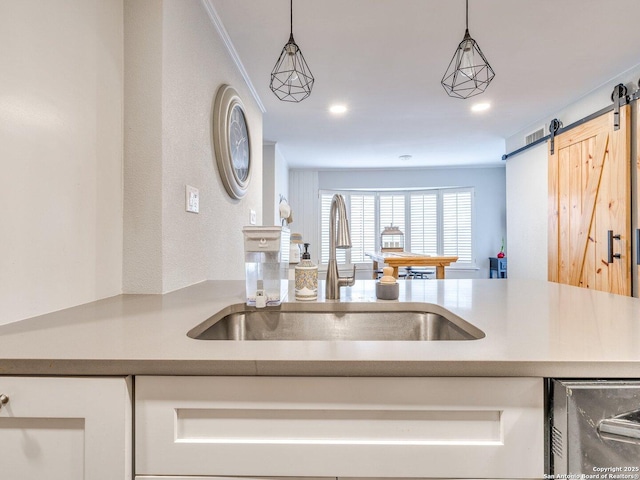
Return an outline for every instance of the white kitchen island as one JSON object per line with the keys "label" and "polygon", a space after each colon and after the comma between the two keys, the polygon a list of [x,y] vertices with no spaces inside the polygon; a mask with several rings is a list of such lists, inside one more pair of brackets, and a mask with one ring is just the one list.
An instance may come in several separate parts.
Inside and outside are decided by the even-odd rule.
{"label": "white kitchen island", "polygon": [[[88,380],[117,376],[136,385],[129,393],[136,421],[120,406],[124,434],[102,437],[106,451],[121,452],[108,460],[118,469],[141,480],[215,478],[232,476],[430,478],[541,478],[544,471],[544,377],[633,378],[640,376],[640,300],[550,283],[510,280],[433,280],[401,282],[399,302],[381,301],[386,309],[398,302],[417,307],[435,303],[486,333],[484,339],[457,341],[231,341],[193,340],[186,332],[226,307],[243,301],[244,282],[206,282],[165,295],[123,295],[0,327],[0,395],[7,387],[10,401],[0,412],[0,422],[21,430],[23,421],[36,422],[30,433],[36,445],[41,441],[36,433],[58,417],[73,417],[68,408],[51,410],[44,416],[23,406],[41,404],[52,392],[44,376],[60,377],[60,382],[87,376],[86,394],[94,389]],[[357,302],[376,303],[374,281],[360,281],[342,292],[341,308],[357,308]],[[2,464],[16,472],[33,463],[30,451],[16,452]],[[106,458],[89,457],[80,441],[75,463],[94,466]],[[79,389],[78,418],[95,417]],[[99,436],[102,430],[87,420],[81,429],[88,440]],[[76,477],[100,480],[114,477],[106,471]],[[128,389],[114,388],[121,406]],[[130,447],[135,429],[135,448]]]}
{"label": "white kitchen island", "polygon": [[[473,341],[398,342],[394,341],[312,341],[246,342],[194,340],[186,336],[189,330],[229,305],[243,302],[244,282],[205,282],[164,295],[122,295],[6,325],[0,327],[0,374],[95,375],[276,375],[391,376],[477,376],[600,377],[633,378],[640,376],[640,300],[547,282],[513,280],[454,280],[400,281],[400,302],[437,304],[482,330],[487,336]],[[375,281],[361,280],[354,287],[343,289],[341,303],[375,302]]]}

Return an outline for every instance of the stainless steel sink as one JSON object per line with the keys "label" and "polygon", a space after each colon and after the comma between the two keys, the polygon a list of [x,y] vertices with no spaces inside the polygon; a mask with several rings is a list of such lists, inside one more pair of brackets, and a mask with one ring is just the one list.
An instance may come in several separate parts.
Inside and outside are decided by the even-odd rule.
{"label": "stainless steel sink", "polygon": [[450,340],[474,340],[484,338],[484,332],[459,317],[436,305],[426,304],[396,304],[391,308],[371,303],[318,303],[314,304],[286,303],[278,307],[257,309],[241,304],[233,305],[219,312],[188,332],[189,337],[200,340],[255,340],[378,341],[427,341]]}

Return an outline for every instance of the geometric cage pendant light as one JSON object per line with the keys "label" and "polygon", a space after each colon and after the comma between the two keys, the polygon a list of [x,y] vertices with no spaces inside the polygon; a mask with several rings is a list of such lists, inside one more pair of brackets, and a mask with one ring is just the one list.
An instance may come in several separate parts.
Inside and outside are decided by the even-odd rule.
{"label": "geometric cage pendant light", "polygon": [[271,73],[270,88],[281,101],[300,102],[310,95],[314,83],[314,79],[301,51],[297,44],[295,43],[292,31],[293,20],[292,7],[292,0],[291,0],[290,9],[290,36],[288,41],[284,46],[280,55]]}
{"label": "geometric cage pendant light", "polygon": [[441,81],[442,85],[449,96],[464,99],[483,93],[496,75],[475,40],[470,36],[468,26],[468,0],[466,0],[466,31],[463,39],[458,46],[448,67]]}

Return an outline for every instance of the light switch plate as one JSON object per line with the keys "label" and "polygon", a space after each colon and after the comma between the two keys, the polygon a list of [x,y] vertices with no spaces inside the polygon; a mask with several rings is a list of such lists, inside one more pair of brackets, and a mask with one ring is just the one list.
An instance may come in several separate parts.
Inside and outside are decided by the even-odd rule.
{"label": "light switch plate", "polygon": [[256,225],[257,218],[256,211],[252,209],[250,211],[250,225]]}
{"label": "light switch plate", "polygon": [[199,191],[197,188],[187,185],[186,186],[186,212],[199,213]]}

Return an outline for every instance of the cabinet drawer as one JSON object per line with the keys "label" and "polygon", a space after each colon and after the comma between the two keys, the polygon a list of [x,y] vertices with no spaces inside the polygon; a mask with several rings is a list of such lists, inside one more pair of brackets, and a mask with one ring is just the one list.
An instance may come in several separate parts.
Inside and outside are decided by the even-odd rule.
{"label": "cabinet drawer", "polygon": [[359,378],[237,377],[136,377],[136,475],[254,476],[508,478],[540,478],[543,474],[543,385],[541,379],[525,378]]}

